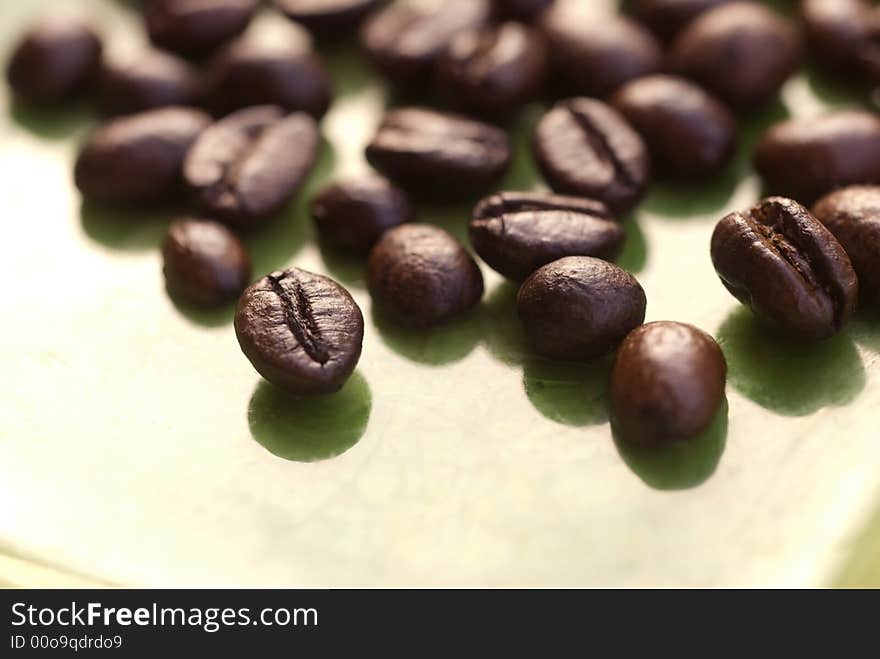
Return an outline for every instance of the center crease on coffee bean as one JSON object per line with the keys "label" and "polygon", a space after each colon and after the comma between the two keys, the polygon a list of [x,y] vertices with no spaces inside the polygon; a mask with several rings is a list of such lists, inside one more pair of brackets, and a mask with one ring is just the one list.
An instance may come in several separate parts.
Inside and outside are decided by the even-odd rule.
{"label": "center crease on coffee bean", "polygon": [[634,178],[612,148],[603,132],[596,127],[590,117],[585,113],[571,107],[569,109],[575,122],[581,127],[588,143],[593,147],[593,151],[601,158],[603,163],[610,166],[612,170],[619,178],[623,186],[631,189],[637,187]]}
{"label": "center crease on coffee bean", "polygon": [[281,302],[284,310],[285,322],[291,332],[310,358],[324,366],[330,359],[329,351],[322,344],[320,333],[311,308],[311,304],[302,288],[300,282],[286,278],[269,275],[268,278],[275,293]]}

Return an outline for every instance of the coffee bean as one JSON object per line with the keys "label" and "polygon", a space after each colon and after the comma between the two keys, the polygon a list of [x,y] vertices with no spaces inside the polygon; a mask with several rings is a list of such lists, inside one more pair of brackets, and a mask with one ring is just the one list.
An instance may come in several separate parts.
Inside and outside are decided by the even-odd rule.
{"label": "coffee bean", "polygon": [[499,180],[508,169],[511,159],[511,148],[506,134],[493,126],[453,114],[444,113],[425,108],[410,107],[390,110],[385,116],[376,134],[366,149],[367,160],[379,171],[406,190],[422,197],[445,199],[464,198],[479,193]]}
{"label": "coffee bean", "polygon": [[693,80],[738,111],[751,110],[770,100],[798,67],[801,51],[799,34],[790,22],[772,10],[754,2],[730,2],[701,14],[682,31],[673,43],[669,55],[669,65],[673,71]]}
{"label": "coffee bean", "polygon": [[171,223],[163,248],[164,272],[168,289],[173,298],[201,307],[219,306],[236,300],[248,284],[251,272],[250,260],[245,247],[239,238],[221,224],[211,220],[196,218],[181,218]]}
{"label": "coffee bean", "polygon": [[489,23],[492,8],[488,0],[448,0],[440,5],[429,7],[405,3],[394,3],[372,15],[363,25],[360,34],[360,40],[364,50],[374,66],[393,81],[399,83],[411,83],[425,80],[430,77],[435,63],[446,51],[454,37],[465,30],[478,28]]}
{"label": "coffee bean", "polygon": [[398,225],[413,220],[414,210],[405,193],[381,177],[371,176],[363,178],[339,181],[326,187],[314,197],[310,205],[310,211],[322,241],[336,248],[355,253],[365,253],[369,251],[385,231]]}
{"label": "coffee bean", "polygon": [[452,235],[436,226],[412,223],[399,226],[386,232],[372,250],[369,258],[367,279],[370,293],[382,313],[400,325],[422,328],[443,324],[469,310],[479,302],[483,293],[483,280],[479,268],[471,256]]}
{"label": "coffee bean", "polygon": [[645,25],[660,39],[665,42],[670,42],[688,24],[701,14],[729,0],[634,0],[632,10],[636,18]]}
{"label": "coffee bean", "polygon": [[68,99],[83,91],[94,79],[99,69],[102,47],[100,39],[91,27],[70,16],[44,19],[27,31],[14,48],[7,67],[7,80],[17,98],[27,102],[37,104],[54,104]]}
{"label": "coffee bean", "polygon": [[592,256],[611,261],[620,253],[626,233],[602,202],[586,199],[539,193],[519,192],[503,192],[486,198],[476,206],[469,229],[471,242],[479,256],[496,271],[508,278],[521,281],[542,266],[567,256]]}
{"label": "coffee bean", "polygon": [[210,123],[210,117],[203,112],[187,108],[163,108],[111,120],[100,126],[89,136],[79,154],[75,166],[75,184],[86,199],[106,204],[147,203],[166,201],[178,191],[179,187],[182,162],[188,149],[198,136]]}
{"label": "coffee bean", "polygon": [[101,73],[100,88],[101,106],[104,113],[112,115],[130,114],[146,110],[177,105],[188,106],[198,105],[202,99],[202,85],[197,73],[186,61],[170,54],[155,50],[137,53],[136,57],[121,61],[106,62]]}
{"label": "coffee bean", "polygon": [[554,4],[554,0],[494,0],[494,6],[497,16],[525,21],[529,21],[538,17],[541,13]]}
{"label": "coffee bean", "polygon": [[603,97],[611,93],[627,81],[660,71],[662,62],[661,48],[653,36],[639,24],[623,16],[609,15],[600,18],[579,16],[577,12],[582,9],[571,3],[559,3],[541,15],[539,25],[546,37],[561,87],[572,95]]}
{"label": "coffee bean", "polygon": [[842,73],[851,73],[851,67],[858,66],[859,53],[868,39],[871,8],[869,0],[803,0],[800,5],[801,15],[810,48],[821,63]]}
{"label": "coffee bean", "polygon": [[880,118],[868,112],[853,110],[839,110],[834,112],[816,117],[797,118],[777,123],[768,130],[759,142],[754,155],[755,165],[770,192],[787,196],[808,204],[836,188],[854,184],[880,183]]}
{"label": "coffee bean", "polygon": [[272,273],[249,286],[239,301],[234,322],[236,334],[242,350],[257,371],[268,381],[297,395],[319,395],[333,393],[341,388],[355,369],[361,354],[364,331],[364,320],[360,309],[349,293],[332,279],[297,268]]}
{"label": "coffee bean", "polygon": [[659,174],[674,178],[692,179],[712,176],[722,169],[734,156],[738,142],[736,121],[729,111],[716,99],[691,82],[674,76],[656,75],[638,79],[626,84],[613,96],[611,103],[643,137],[651,155],[655,171]]}
{"label": "coffee bean", "polygon": [[852,186],[832,193],[819,201],[813,210],[813,215],[832,232],[847,252],[859,279],[859,288],[864,300],[873,305],[880,306],[880,186]]}
{"label": "coffee bean", "polygon": [[726,361],[720,348],[712,337],[692,325],[675,322],[654,322],[639,327],[632,331],[621,344],[612,371],[610,389],[612,427],[616,438],[628,444],[653,447],[680,440],[692,439],[710,426],[723,402],[727,369]]}
{"label": "coffee bean", "polygon": [[869,81],[876,84],[880,83],[880,7],[874,6],[871,11],[868,18],[868,25],[867,38],[864,42],[860,44],[857,55],[858,64],[863,73],[867,76]]}
{"label": "coffee bean", "polygon": [[462,109],[490,116],[500,116],[512,113],[540,95],[548,70],[548,54],[542,35],[531,28],[517,22],[509,22],[499,25],[460,33],[452,42],[448,51],[438,64],[438,82],[451,102]]}
{"label": "coffee bean", "polygon": [[645,142],[617,111],[600,101],[586,98],[577,98],[560,102],[541,119],[535,131],[532,145],[537,164],[550,186],[557,192],[598,199],[607,204],[614,213],[623,214],[634,206],[643,196],[650,178],[650,162]]}
{"label": "coffee bean", "polygon": [[304,25],[322,36],[336,36],[341,37],[347,34],[347,30],[357,25],[371,12],[382,4],[384,0],[274,0],[276,7],[290,18]]}
{"label": "coffee bean", "polygon": [[259,0],[148,0],[144,10],[145,22],[150,39],[158,47],[190,57],[205,57],[244,31],[254,16]]}
{"label": "coffee bean", "polygon": [[320,139],[315,121],[303,112],[285,116],[281,108],[274,106],[257,106],[234,113],[205,130],[187,154],[183,168],[183,175],[195,204],[202,212],[239,228],[252,228],[279,211],[300,188],[316,161]]}
{"label": "coffee bean", "polygon": [[848,256],[838,241],[817,219],[795,201],[779,197],[773,197],[762,201],[748,211],[732,213],[721,220],[715,229],[711,244],[712,261],[723,284],[736,298],[749,307],[759,316],[772,322],[793,336],[806,339],[821,339],[830,337],[841,329],[854,311],[858,293],[858,281]]}
{"label": "coffee bean", "polygon": [[224,115],[239,109],[257,105],[278,105],[292,112],[302,111],[320,119],[326,112],[333,97],[333,84],[328,72],[318,57],[309,52],[304,52],[301,44],[295,42],[283,43],[267,43],[251,38],[244,38],[235,42],[221,52],[211,63],[208,75],[210,90],[209,104],[215,113]]}
{"label": "coffee bean", "polygon": [[552,359],[573,360],[590,360],[612,352],[628,333],[644,321],[646,309],[646,297],[643,289],[634,277],[617,266],[596,258],[580,256],[570,256],[545,265],[533,273],[522,285],[517,296],[518,314],[534,347],[539,354]]}

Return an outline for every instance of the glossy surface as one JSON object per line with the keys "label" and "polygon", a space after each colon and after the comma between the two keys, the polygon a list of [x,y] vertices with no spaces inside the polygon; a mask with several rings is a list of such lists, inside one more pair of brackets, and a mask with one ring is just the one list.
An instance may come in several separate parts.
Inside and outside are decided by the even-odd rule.
{"label": "glossy surface", "polygon": [[180,218],[171,223],[162,249],[163,259],[163,270],[169,294],[176,300],[199,307],[212,307],[235,302],[249,283],[251,275],[251,263],[245,246],[237,236],[220,223],[202,218]]}
{"label": "glossy surface", "polygon": [[366,156],[371,165],[401,187],[419,196],[445,201],[464,198],[480,193],[500,180],[510,166],[512,154],[508,137],[503,131],[489,124],[457,115],[420,107],[394,108],[386,113],[375,135],[366,148]]}
{"label": "glossy surface", "polygon": [[99,83],[100,104],[102,112],[111,115],[123,115],[168,106],[196,106],[202,102],[204,90],[199,72],[184,60],[171,54],[156,50],[145,50],[125,59],[116,60],[112,59],[106,60],[102,68]]}
{"label": "glossy surface", "polygon": [[277,106],[256,106],[241,110],[213,124],[202,133],[189,150],[183,163],[182,174],[190,197],[198,208],[213,217],[240,228],[253,228],[281,209],[300,188],[314,166],[318,151],[320,138],[314,119],[303,113],[286,114]]}
{"label": "glossy surface", "polygon": [[610,381],[611,423],[616,439],[635,446],[657,447],[671,442],[693,439],[709,427],[721,407],[724,396],[727,366],[721,349],[712,337],[692,325],[667,321],[647,323],[633,330],[622,343],[616,355]]}
{"label": "glossy surface", "polygon": [[413,223],[400,226],[386,232],[371,251],[367,268],[367,284],[375,306],[385,316],[401,326],[423,328],[444,324],[472,309],[482,298],[484,287],[481,271],[471,256],[451,234],[435,226]]}
{"label": "glossy surface", "polygon": [[719,222],[712,236],[711,256],[719,277],[733,295],[757,314],[774,323],[788,336],[804,339],[826,339],[838,332],[849,320],[855,309],[858,296],[858,280],[846,252],[834,236],[802,206],[790,199],[774,197],[760,202],[746,212],[729,214]]}
{"label": "glossy surface", "polygon": [[819,197],[839,187],[855,184],[880,183],[880,117],[873,113],[858,110],[846,109],[806,118],[792,119],[775,124],[761,137],[754,153],[754,165],[761,175],[769,192],[789,196],[805,204],[811,204]]}
{"label": "glossy surface", "polygon": [[678,34],[668,55],[668,63],[672,71],[696,81],[736,110],[751,111],[770,100],[797,67],[801,56],[800,36],[794,23],[772,9],[756,2],[733,2],[723,4],[700,15]]}
{"label": "glossy surface", "polygon": [[813,213],[835,236],[846,250],[858,275],[860,292],[864,301],[873,305],[880,305],[880,186],[854,186],[836,191],[819,200],[813,209]]}
{"label": "glossy surface", "polygon": [[150,38],[155,45],[163,49],[194,57],[203,57],[216,50],[245,30],[253,17],[259,0],[145,0],[143,9],[146,28]]}
{"label": "glossy surface", "polygon": [[[309,194],[336,178],[366,174],[363,150],[380,119],[389,91],[349,49],[327,59],[339,83],[339,101],[324,118],[325,150],[306,190],[262,232],[245,237],[258,276],[293,265],[332,276],[349,288],[367,318],[363,354],[354,374],[339,394],[300,403],[266,385],[239,351],[229,311],[200,315],[176,309],[164,288],[160,250],[168,215],[140,210],[117,212],[84,207],[70,179],[76,147],[96,119],[77,105],[50,114],[21,111],[0,88],[0,160],[6,217],[8,249],[0,263],[4,280],[16,282],[4,299],[4,316],[28,321],[4,324],[0,353],[6,374],[0,406],[0,550],[100,581],[136,585],[471,586],[761,586],[880,585],[880,455],[876,419],[880,395],[880,317],[860,313],[838,337],[805,349],[765,332],[723,287],[714,273],[707,248],[716,220],[761,198],[761,183],[747,162],[748,144],[776,119],[820,113],[830,104],[859,103],[861,98],[819,75],[799,75],[786,85],[781,101],[744,124],[745,152],[722,177],[700,188],[658,183],[625,222],[629,237],[619,263],[636,274],[650,299],[648,319],[690,322],[719,338],[729,362],[728,407],[706,435],[657,454],[621,449],[611,440],[607,409],[608,365],[559,364],[536,357],[516,323],[513,287],[483,264],[487,295],[471,317],[426,333],[401,332],[374,316],[361,265],[320,250],[307,210]],[[529,109],[511,133],[518,157],[502,189],[547,190],[528,158],[529,129],[543,110]],[[138,17],[117,0],[70,0],[67,5],[94,9],[107,33],[126,39]],[[0,39],[8,51],[17,33],[47,5],[41,0],[4,2]],[[420,217],[464,239],[471,203],[451,209],[424,207]]]}
{"label": "glossy surface", "polygon": [[552,359],[585,361],[596,359],[612,352],[628,333],[644,321],[646,309],[645,291],[633,276],[617,266],[596,258],[580,256],[568,256],[545,265],[530,275],[522,285],[517,295],[517,312],[534,348],[541,355]]}
{"label": "glossy surface", "polygon": [[618,223],[603,203],[587,199],[535,193],[503,192],[486,198],[476,206],[469,228],[470,244],[487,264],[501,274],[516,281],[522,281],[541,266],[567,256],[592,256],[611,261],[620,253],[625,237],[625,229]]}
{"label": "glossy surface", "polygon": [[597,199],[605,203],[616,213],[623,213],[631,209],[643,196],[650,180],[651,170],[648,151],[644,141],[618,111],[603,102],[588,98],[577,98],[559,102],[539,121],[532,138],[532,150],[538,166],[550,186],[557,192]]}
{"label": "glossy surface", "polygon": [[641,78],[626,84],[615,93],[610,102],[642,136],[652,157],[655,172],[660,176],[683,179],[706,179],[715,175],[734,157],[738,144],[738,131],[735,118],[719,101],[691,82],[674,76],[658,75]]}
{"label": "glossy surface", "polygon": [[271,383],[295,395],[328,395],[339,391],[354,371],[361,354],[364,331],[364,318],[358,305],[344,288],[330,278],[297,268],[273,272],[249,286],[238,301],[234,322],[235,332],[242,350],[257,371]]}

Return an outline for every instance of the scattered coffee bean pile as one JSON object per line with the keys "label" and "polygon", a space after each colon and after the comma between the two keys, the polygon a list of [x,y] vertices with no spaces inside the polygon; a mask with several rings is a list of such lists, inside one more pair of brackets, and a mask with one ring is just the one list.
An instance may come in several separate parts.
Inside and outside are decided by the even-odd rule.
{"label": "scattered coffee bean pile", "polygon": [[[771,100],[802,62],[806,45],[817,62],[858,82],[880,83],[880,9],[867,0],[802,0],[798,21],[756,2],[716,0],[633,0],[619,14],[582,13],[584,3],[547,0],[447,0],[436,2],[365,0],[275,0],[265,3],[311,31],[316,40],[357,40],[364,55],[397,89],[443,99],[444,108],[408,104],[388,109],[364,155],[376,174],[333,182],[308,201],[320,241],[331,248],[362,256],[370,294],[380,315],[415,331],[449,322],[478,305],[485,291],[480,267],[453,235],[417,220],[413,202],[476,201],[468,232],[474,250],[494,271],[521,284],[515,306],[536,353],[555,360],[593,360],[617,351],[609,388],[612,428],[621,441],[647,447],[695,437],[707,429],[723,404],[727,366],[719,345],[701,329],[675,322],[644,323],[648,300],[637,279],[613,263],[627,236],[618,218],[638,205],[654,178],[700,183],[723,171],[740,147],[738,120]],[[106,120],[89,135],[76,158],[74,180],[84,199],[101,204],[136,206],[175,201],[189,211],[171,223],[163,248],[165,278],[170,295],[198,307],[237,303],[234,328],[243,352],[263,378],[299,396],[338,392],[357,366],[364,336],[364,317],[351,295],[332,279],[294,267],[251,281],[250,257],[238,235],[268,223],[301,189],[320,155],[320,122],[333,100],[333,80],[318,54],[304,38],[264,39],[251,26],[261,0],[143,0],[140,10],[152,48],[125,62],[104,55],[100,34],[80,20],[50,16],[25,33],[7,66],[7,80],[20,103],[55,106],[94,88]],[[847,109],[770,126],[754,151],[754,164],[770,196],[719,220],[711,241],[710,256],[724,288],[756,314],[797,340],[824,340],[842,330],[859,302],[880,305],[880,117],[866,110]],[[496,190],[515,157],[503,124],[530,102],[552,101],[532,133],[532,156],[552,192]]]}

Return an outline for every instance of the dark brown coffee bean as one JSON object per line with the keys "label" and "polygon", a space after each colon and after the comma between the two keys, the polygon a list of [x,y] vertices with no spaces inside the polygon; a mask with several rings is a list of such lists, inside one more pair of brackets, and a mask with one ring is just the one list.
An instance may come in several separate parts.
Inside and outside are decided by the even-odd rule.
{"label": "dark brown coffee bean", "polygon": [[377,170],[408,191],[420,196],[441,199],[465,198],[481,192],[498,181],[508,169],[511,159],[511,148],[506,134],[493,126],[453,114],[444,113],[425,108],[401,108],[391,110],[386,114],[376,134],[366,149],[367,159]]}
{"label": "dark brown coffee bean", "polygon": [[871,19],[871,6],[869,0],[802,0],[800,7],[802,20],[810,47],[821,63],[843,73],[852,72],[850,67],[857,66],[859,54],[869,37],[869,26]]}
{"label": "dark brown coffee bean", "polygon": [[537,18],[541,13],[554,4],[554,0],[493,0],[494,7],[497,15],[502,17],[525,21],[529,21]]}
{"label": "dark brown coffee bean", "polygon": [[820,200],[813,209],[813,215],[832,232],[847,252],[859,279],[859,286],[863,299],[872,305],[880,306],[880,186],[853,186],[834,192]]}
{"label": "dark brown coffee bean", "polygon": [[297,268],[274,272],[248,287],[239,301],[234,322],[236,334],[242,350],[257,371],[268,381],[297,395],[316,395],[329,394],[339,390],[352,374],[360,358],[364,333],[364,320],[360,309],[347,290],[331,279]]}
{"label": "dark brown coffee bean", "polygon": [[314,54],[303,51],[302,44],[292,41],[288,43],[267,43],[251,38],[243,38],[222,51],[211,63],[208,76],[210,91],[209,103],[215,114],[224,115],[239,109],[257,105],[278,105],[292,112],[303,111],[319,119],[326,113],[333,96],[332,80],[323,64]]}
{"label": "dark brown coffee bean", "polygon": [[701,14],[729,0],[634,0],[632,10],[636,18],[645,25],[660,39],[665,42],[670,42],[688,24]]}
{"label": "dark brown coffee bean", "polygon": [[730,2],[701,14],[682,31],[673,43],[669,56],[669,62],[672,70],[695,81],[736,110],[745,111],[753,109],[770,100],[798,67],[801,51],[799,35],[795,27],[787,20],[769,8],[753,2]]}
{"label": "dark brown coffee bean", "polygon": [[146,25],[151,40],[158,47],[190,57],[202,57],[211,53],[244,31],[254,16],[259,0],[148,0],[144,9]]}
{"label": "dark brown coffee bean", "polygon": [[394,82],[405,83],[423,81],[430,77],[435,63],[446,51],[454,37],[465,30],[478,28],[489,23],[492,8],[488,0],[449,0],[432,8],[406,3],[393,3],[373,15],[363,24],[360,36],[361,43],[371,63]]}
{"label": "dark brown coffee bean", "polygon": [[300,188],[316,161],[320,140],[316,122],[308,115],[300,112],[284,116],[284,110],[275,106],[257,106],[234,113],[205,130],[187,154],[183,169],[184,178],[197,207],[209,215],[240,228],[252,228],[279,211]]}
{"label": "dark brown coffee bean", "polygon": [[628,333],[644,321],[646,309],[646,299],[644,291],[636,279],[624,270],[601,259],[579,256],[571,256],[552,262],[535,271],[522,285],[517,296],[518,314],[534,347],[539,354],[552,359],[575,360],[590,360],[612,352]]}
{"label": "dark brown coffee bean", "polygon": [[370,253],[367,276],[369,291],[382,313],[400,325],[421,328],[443,324],[469,310],[479,302],[483,293],[483,279],[479,268],[471,256],[451,234],[435,226],[415,223],[399,226],[386,232]]}
{"label": "dark brown coffee bean", "polygon": [[660,71],[662,61],[661,48],[653,36],[639,24],[622,16],[610,15],[599,18],[579,16],[577,7],[570,3],[559,3],[541,15],[539,25],[546,37],[561,86],[572,95],[605,97],[630,80]]}
{"label": "dark brown coffee bean", "polygon": [[385,231],[413,219],[414,210],[405,193],[381,177],[371,176],[362,178],[339,181],[326,187],[314,197],[310,205],[310,211],[322,241],[336,248],[355,253],[365,253],[369,251]]}
{"label": "dark brown coffee bean", "polygon": [[447,97],[458,107],[484,115],[499,116],[512,113],[537,97],[540,93],[547,75],[549,62],[546,46],[540,33],[520,23],[508,22],[499,25],[461,33],[453,40],[447,53],[438,63],[438,80]]}
{"label": "dark brown coffee bean", "polygon": [[787,196],[808,204],[836,188],[854,184],[880,183],[880,118],[868,112],[853,110],[840,110],[823,116],[792,119],[775,124],[767,131],[758,144],[754,158],[755,165],[770,192]]}
{"label": "dark brown coffee bean", "polygon": [[519,192],[503,192],[486,198],[476,206],[469,228],[471,242],[479,256],[496,271],[508,278],[521,281],[542,266],[567,256],[592,256],[611,261],[620,253],[626,233],[602,202],[586,199],[539,193]]}
{"label": "dark brown coffee bean", "polygon": [[645,144],[638,134],[617,111],[600,101],[586,98],[578,98],[560,102],[541,119],[534,134],[532,146],[538,166],[549,184],[556,192],[598,199],[607,204],[616,214],[623,214],[633,207],[643,196],[650,178],[650,160]]}
{"label": "dark brown coffee bean", "polygon": [[54,104],[68,99],[86,89],[94,79],[99,69],[102,46],[99,38],[92,28],[73,17],[47,17],[27,31],[14,48],[7,67],[7,79],[16,97],[27,102],[37,104]]}
{"label": "dark brown coffee bean", "polygon": [[736,152],[738,135],[735,118],[720,102],[689,81],[674,76],[656,75],[638,79],[626,84],[613,96],[611,103],[643,137],[651,155],[655,172],[673,178],[695,179],[713,176],[730,161]]}
{"label": "dark brown coffee bean", "polygon": [[861,44],[857,54],[858,65],[861,70],[868,78],[872,82],[876,84],[880,82],[880,7],[873,7],[868,18],[868,26],[867,39]]}
{"label": "dark brown coffee bean", "polygon": [[712,261],[723,284],[734,296],[758,315],[774,323],[791,335],[806,339],[821,339],[830,337],[841,329],[854,311],[858,294],[858,280],[846,252],[830,231],[796,201],[774,196],[761,202],[748,211],[732,213],[721,220],[714,231],[711,244]]}
{"label": "dark brown coffee bean", "polygon": [[197,72],[184,60],[170,54],[155,50],[150,50],[123,61],[106,62],[101,73],[100,86],[101,107],[105,114],[116,115],[129,114],[162,107],[198,105],[202,99],[202,85]]}
{"label": "dark brown coffee bean", "polygon": [[357,25],[371,12],[382,4],[384,0],[274,0],[275,6],[290,18],[304,25],[314,32],[324,36],[330,37],[347,35],[347,30]]}
{"label": "dark brown coffee bean", "polygon": [[75,183],[85,198],[97,202],[111,204],[153,203],[167,200],[179,190],[181,167],[185,154],[190,146],[211,121],[207,113],[187,108],[163,108],[111,120],[100,126],[89,136],[79,154],[75,166]]}
{"label": "dark brown coffee bean", "polygon": [[635,328],[621,344],[612,370],[610,390],[612,427],[616,438],[628,444],[653,447],[676,441],[691,439],[709,428],[724,400],[727,366],[721,349],[712,337],[692,325],[675,322],[654,322]]}
{"label": "dark brown coffee bean", "polygon": [[223,225],[214,221],[200,218],[181,218],[171,223],[163,248],[164,272],[168,289],[173,298],[201,307],[212,307],[222,305],[236,300],[249,283],[251,272],[251,264],[246,248],[239,238]]}

